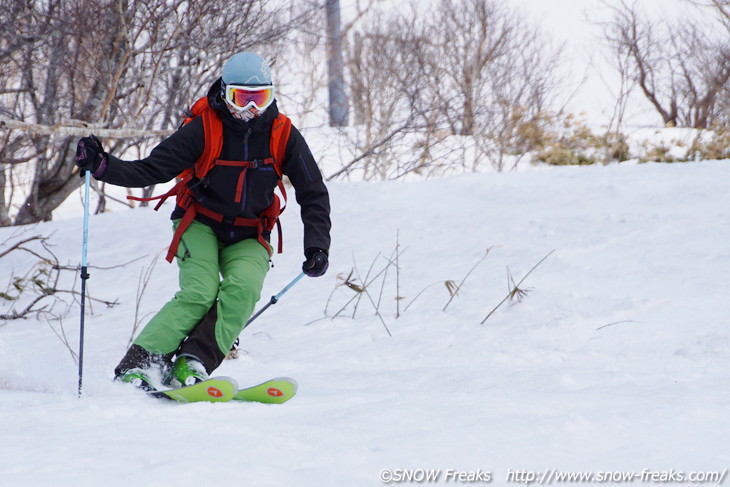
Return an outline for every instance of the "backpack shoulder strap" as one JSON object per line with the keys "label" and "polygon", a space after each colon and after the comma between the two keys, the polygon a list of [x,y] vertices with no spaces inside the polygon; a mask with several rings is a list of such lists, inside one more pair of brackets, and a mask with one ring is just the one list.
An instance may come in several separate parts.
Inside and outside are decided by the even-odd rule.
{"label": "backpack shoulder strap", "polygon": [[205,144],[203,152],[201,156],[196,163],[193,170],[194,174],[197,178],[203,178],[212,167],[215,161],[219,156],[221,152],[223,144],[223,127],[222,122],[217,112],[209,106],[207,97],[200,97],[193,105],[189,111],[190,116],[185,119],[184,124],[188,123],[193,119],[197,117],[201,117],[203,125]]}
{"label": "backpack shoulder strap", "polygon": [[283,175],[283,163],[285,156],[286,147],[290,136],[292,124],[290,119],[286,116],[280,113],[275,120],[272,127],[270,142],[270,152],[274,160],[274,167],[280,180]]}
{"label": "backpack shoulder strap", "polygon": [[209,105],[208,104],[207,97],[201,97],[193,103],[193,104],[189,109],[185,110],[185,117],[183,122],[183,126],[188,123],[198,116],[202,115],[203,111],[207,109]]}
{"label": "backpack shoulder strap", "polygon": [[[285,157],[286,148],[291,131],[292,124],[290,119],[286,116],[280,113],[275,120],[272,126],[270,141],[270,153],[274,160],[274,169],[277,175],[278,179],[277,185],[282,195],[283,203],[277,211],[276,223],[279,225],[278,215],[286,209],[287,199],[286,190],[282,180],[283,174],[283,164]],[[279,253],[281,253],[281,230],[279,226]],[[276,204],[279,206],[280,202]]]}

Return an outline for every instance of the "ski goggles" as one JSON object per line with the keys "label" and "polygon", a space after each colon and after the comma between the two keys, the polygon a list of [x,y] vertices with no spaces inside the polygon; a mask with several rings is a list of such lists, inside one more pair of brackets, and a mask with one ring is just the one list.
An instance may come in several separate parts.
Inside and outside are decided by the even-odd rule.
{"label": "ski goggles", "polygon": [[224,86],[224,95],[227,102],[235,108],[239,110],[244,110],[253,107],[262,110],[268,107],[274,101],[274,89],[272,85],[260,86],[249,86],[231,84]]}

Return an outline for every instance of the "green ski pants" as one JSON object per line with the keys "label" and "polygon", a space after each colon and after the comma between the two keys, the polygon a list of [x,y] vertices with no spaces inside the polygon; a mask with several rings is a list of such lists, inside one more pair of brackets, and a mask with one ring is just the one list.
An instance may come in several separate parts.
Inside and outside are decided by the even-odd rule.
{"label": "green ski pants", "polygon": [[[183,234],[176,257],[179,268],[179,290],[172,299],[161,308],[135,339],[134,343],[155,354],[167,354],[175,351],[206,314],[217,299],[217,318],[215,324],[215,340],[221,352],[225,355],[237,338],[259,299],[264,280],[269,268],[270,253],[255,239],[248,239],[232,244],[224,244],[220,242],[210,227],[194,220]],[[177,226],[179,220],[174,222],[173,231]]]}

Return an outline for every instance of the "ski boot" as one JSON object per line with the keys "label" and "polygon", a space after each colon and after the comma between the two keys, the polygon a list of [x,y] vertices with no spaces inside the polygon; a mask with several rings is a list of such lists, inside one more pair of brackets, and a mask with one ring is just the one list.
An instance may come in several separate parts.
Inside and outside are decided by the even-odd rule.
{"label": "ski boot", "polygon": [[193,357],[187,356],[180,356],[175,361],[172,368],[170,376],[169,384],[174,387],[180,387],[189,386],[207,380],[209,377],[203,364]]}
{"label": "ski boot", "polygon": [[129,383],[142,390],[148,392],[158,391],[152,384],[148,371],[140,368],[135,368],[120,373],[119,375],[115,376],[115,380],[122,382]]}
{"label": "ski boot", "polygon": [[167,375],[167,371],[171,365],[171,358],[172,354],[163,355],[157,354],[153,354],[140,346],[133,344],[115,369],[115,381],[129,383],[145,391],[156,391],[161,382],[161,379]]}

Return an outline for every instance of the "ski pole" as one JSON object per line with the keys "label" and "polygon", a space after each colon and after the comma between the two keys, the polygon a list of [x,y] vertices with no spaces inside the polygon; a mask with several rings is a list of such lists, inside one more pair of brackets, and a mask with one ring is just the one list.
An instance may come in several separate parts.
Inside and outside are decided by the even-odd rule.
{"label": "ski pole", "polygon": [[81,280],[81,292],[80,305],[81,309],[80,318],[80,338],[78,368],[78,395],[80,398],[82,391],[83,362],[84,350],[84,339],[85,307],[86,281],[89,277],[87,270],[88,231],[89,217],[89,196],[91,172],[87,170],[84,175],[85,179],[84,186],[84,208],[83,231],[82,243]]}
{"label": "ski pole", "polygon": [[267,309],[272,305],[277,303],[281,297],[299,281],[305,274],[302,272],[298,275],[288,284],[276,295],[271,297],[270,301],[265,305],[250,318],[244,326],[243,329],[244,329],[249,325],[259,316]]}

